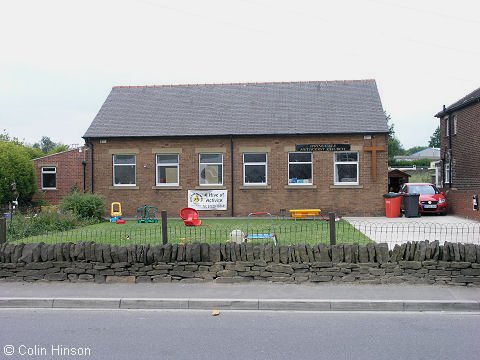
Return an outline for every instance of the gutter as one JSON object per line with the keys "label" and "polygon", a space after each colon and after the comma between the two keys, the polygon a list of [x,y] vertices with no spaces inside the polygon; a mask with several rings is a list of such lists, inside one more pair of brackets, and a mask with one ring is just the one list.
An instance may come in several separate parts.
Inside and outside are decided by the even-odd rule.
{"label": "gutter", "polygon": [[450,115],[448,117],[448,131],[449,137],[448,135],[449,151],[449,162],[449,187],[451,190],[452,184],[452,160],[453,156],[452,143],[452,119]]}
{"label": "gutter", "polygon": [[87,161],[85,160],[82,161],[83,169],[83,193],[86,193],[86,169]]}
{"label": "gutter", "polygon": [[[89,139],[91,138],[87,138],[85,139],[88,146],[90,147],[91,151],[91,192],[93,195],[94,191],[94,143]],[[84,167],[84,172],[85,170],[85,165]],[[84,186],[86,186],[85,184]]]}
{"label": "gutter", "polygon": [[234,217],[234,152],[233,135],[231,135],[230,138],[230,146],[231,166],[231,217]]}
{"label": "gutter", "polygon": [[443,107],[445,108],[442,111],[437,113],[434,117],[440,118],[444,116],[453,112],[457,111],[474,104],[476,103],[480,103],[480,97],[478,97],[469,100],[461,104],[451,107],[447,108]]}

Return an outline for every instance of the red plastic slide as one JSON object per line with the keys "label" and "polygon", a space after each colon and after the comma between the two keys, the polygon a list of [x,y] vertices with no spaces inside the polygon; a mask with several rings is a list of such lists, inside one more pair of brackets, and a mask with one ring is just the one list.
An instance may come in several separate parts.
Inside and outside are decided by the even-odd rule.
{"label": "red plastic slide", "polygon": [[199,216],[198,211],[192,208],[183,208],[180,212],[180,216],[183,220],[185,225],[188,226],[200,226],[202,221],[198,218]]}

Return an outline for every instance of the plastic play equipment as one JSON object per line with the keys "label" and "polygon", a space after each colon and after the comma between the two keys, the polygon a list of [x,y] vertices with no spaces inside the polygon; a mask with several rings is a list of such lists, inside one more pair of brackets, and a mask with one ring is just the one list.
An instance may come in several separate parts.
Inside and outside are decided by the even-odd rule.
{"label": "plastic play equipment", "polygon": [[[253,212],[248,215],[247,234],[245,238],[246,242],[250,241],[259,240],[272,240],[275,246],[277,244],[277,236],[275,232],[274,222],[273,224],[274,217],[270,213],[266,212]],[[254,221],[253,219],[258,218],[263,218],[261,217],[271,219],[271,223],[270,226],[266,226],[260,229],[256,228],[254,229],[253,225]]]}
{"label": "plastic play equipment", "polygon": [[136,212],[137,214],[137,223],[158,223],[158,219],[156,219],[156,215],[158,212],[158,208],[153,206],[144,205],[143,207],[139,207]]}
{"label": "plastic play equipment", "polygon": [[119,202],[112,202],[111,205],[111,210],[110,215],[111,217],[110,222],[115,223],[117,223],[118,220],[122,219],[122,210],[121,203]]}
{"label": "plastic play equipment", "polygon": [[184,208],[180,210],[180,216],[183,220],[185,225],[188,226],[200,226],[202,221],[198,218],[199,216],[198,211],[192,208]]}

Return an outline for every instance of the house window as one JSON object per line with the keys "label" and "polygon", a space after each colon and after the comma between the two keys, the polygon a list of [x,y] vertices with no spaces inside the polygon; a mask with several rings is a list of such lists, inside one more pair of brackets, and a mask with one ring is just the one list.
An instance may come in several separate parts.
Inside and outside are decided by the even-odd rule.
{"label": "house window", "polygon": [[447,137],[450,136],[450,124],[449,117],[446,117],[445,120],[445,133]]}
{"label": "house window", "polygon": [[178,154],[156,154],[156,186],[179,186],[179,158]]}
{"label": "house window", "polygon": [[244,171],[244,185],[267,185],[267,153],[243,153]]}
{"label": "house window", "polygon": [[359,185],[359,171],[358,152],[336,152],[334,155],[334,185]]}
{"label": "house window", "polygon": [[136,186],[136,155],[124,155],[113,155],[113,170],[114,186]]}
{"label": "house window", "polygon": [[444,180],[444,184],[449,184],[451,183],[450,174],[450,164],[449,162],[445,162],[445,169]]}
{"label": "house window", "polygon": [[207,154],[199,154],[199,179],[200,185],[223,185],[223,154],[219,153],[209,153]]}
{"label": "house window", "polygon": [[42,167],[41,169],[42,189],[47,190],[52,190],[56,189],[56,167]]}
{"label": "house window", "polygon": [[452,122],[453,130],[452,128],[453,135],[456,135],[457,133],[457,117],[455,114],[453,118],[453,124]]}
{"label": "house window", "polygon": [[312,164],[312,152],[289,152],[288,155],[288,185],[312,185],[312,181],[313,177],[312,172],[313,167]]}

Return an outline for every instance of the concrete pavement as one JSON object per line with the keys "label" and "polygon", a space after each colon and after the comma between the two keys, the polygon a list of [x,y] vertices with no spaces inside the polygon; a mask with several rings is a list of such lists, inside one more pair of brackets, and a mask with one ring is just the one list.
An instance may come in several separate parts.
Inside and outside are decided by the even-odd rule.
{"label": "concrete pavement", "polygon": [[453,242],[480,244],[480,223],[476,221],[467,219],[452,215],[443,216],[435,215],[425,215],[420,217],[412,218],[401,217],[397,218],[377,217],[344,217],[343,219],[347,221],[358,230],[377,243],[388,243],[391,250],[397,244],[401,244],[410,241],[438,240],[442,243],[446,241]]}
{"label": "concrete pavement", "polygon": [[321,284],[313,285],[255,283],[244,284],[217,284],[213,283],[195,284],[111,284],[105,285],[86,283],[77,284],[59,283],[0,283],[0,308],[52,308],[75,309],[163,309],[192,310],[273,310],[296,311],[431,311],[480,312],[480,288],[451,287],[446,286],[398,285],[335,285]]}

